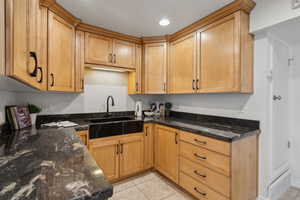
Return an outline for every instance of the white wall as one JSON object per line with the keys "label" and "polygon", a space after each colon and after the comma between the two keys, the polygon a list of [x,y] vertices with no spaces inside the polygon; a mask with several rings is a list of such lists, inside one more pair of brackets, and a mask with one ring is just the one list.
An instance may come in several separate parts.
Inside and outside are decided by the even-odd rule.
{"label": "white wall", "polygon": [[3,124],[5,117],[5,106],[10,105],[12,105],[17,104],[16,97],[16,93],[7,91],[0,90],[0,125]]}
{"label": "white wall", "polygon": [[291,6],[292,4],[292,0],[256,0],[257,4],[251,14],[250,29],[251,32],[256,32],[271,26],[285,21],[300,16],[300,8],[298,9],[293,10]]}
{"label": "white wall", "polygon": [[165,96],[163,100],[167,102],[169,101],[173,103],[173,110],[187,112],[221,116],[239,118],[258,120],[261,122],[261,128],[262,132],[260,136],[260,142],[259,146],[260,150],[259,157],[259,194],[266,197],[268,186],[270,180],[269,167],[270,159],[269,161],[270,149],[270,134],[268,130],[268,123],[267,119],[268,107],[268,100],[269,84],[267,76],[269,65],[268,53],[269,43],[268,38],[264,35],[257,35],[255,40],[254,71],[254,94],[250,95],[246,94],[211,94],[203,95],[205,94],[193,95],[171,95]]}
{"label": "white wall", "polygon": [[295,61],[291,67],[292,73],[291,72],[292,78],[292,79],[290,83],[291,87],[290,97],[291,101],[291,139],[292,145],[291,150],[291,154],[292,176],[292,184],[300,188],[300,161],[299,157],[300,153],[300,103],[299,105],[300,93],[299,87],[300,83],[300,44],[293,46],[294,57]]}
{"label": "white wall", "polygon": [[16,95],[19,103],[24,104],[32,103],[42,107],[43,109],[43,114],[61,114],[78,113],[101,112],[106,112],[106,100],[107,96],[112,95],[115,101],[115,106],[111,107],[111,111],[133,111],[134,109],[135,101],[142,100],[146,107],[149,103],[149,101],[153,101],[160,96],[152,96],[146,97],[142,95],[128,96],[127,81],[127,73],[113,72],[90,70],[86,70],[85,77],[85,92],[80,94],[76,93],[32,92],[18,92]]}

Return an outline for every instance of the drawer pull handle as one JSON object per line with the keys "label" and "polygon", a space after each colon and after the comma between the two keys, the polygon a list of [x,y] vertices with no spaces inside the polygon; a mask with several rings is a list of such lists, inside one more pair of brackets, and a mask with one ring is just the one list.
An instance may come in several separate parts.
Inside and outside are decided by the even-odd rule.
{"label": "drawer pull handle", "polygon": [[194,141],[200,144],[205,145],[208,143],[205,141],[201,141],[197,139],[194,139]]}
{"label": "drawer pull handle", "polygon": [[194,156],[203,160],[204,160],[208,159],[204,156],[199,155],[196,153],[194,153]]}
{"label": "drawer pull handle", "polygon": [[207,177],[207,175],[199,173],[196,169],[194,172],[194,173],[199,176],[205,178]]}
{"label": "drawer pull handle", "polygon": [[207,194],[203,192],[201,192],[196,188],[198,187],[194,187],[194,190],[198,193],[203,196],[206,196]]}

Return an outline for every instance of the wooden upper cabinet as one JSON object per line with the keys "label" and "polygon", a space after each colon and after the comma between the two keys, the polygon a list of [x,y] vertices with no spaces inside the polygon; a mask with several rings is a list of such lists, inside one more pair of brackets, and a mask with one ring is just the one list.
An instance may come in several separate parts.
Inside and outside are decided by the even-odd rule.
{"label": "wooden upper cabinet", "polygon": [[167,44],[165,43],[155,43],[151,44],[145,44],[145,55],[144,77],[145,81],[144,86],[145,94],[162,94],[167,92],[167,84],[166,80],[167,66]]}
{"label": "wooden upper cabinet", "polygon": [[144,158],[144,145],[143,134],[137,134],[133,136],[127,136],[121,139],[120,142],[120,177],[124,177],[138,172],[143,170],[144,162],[143,164]]}
{"label": "wooden upper cabinet", "polygon": [[238,92],[251,93],[253,90],[253,72],[252,53],[253,49],[252,44],[252,37],[249,33],[249,15],[241,11],[239,11],[234,14],[226,17],[206,27],[200,31],[200,64],[198,77],[200,81],[199,87],[200,87],[199,93],[207,93],[214,92],[212,93],[225,92]]}
{"label": "wooden upper cabinet", "polygon": [[170,46],[170,53],[169,76],[169,93],[192,93],[196,92],[196,83],[197,61],[197,33],[192,34],[171,43]]}
{"label": "wooden upper cabinet", "polygon": [[49,15],[48,24],[49,28],[48,37],[48,72],[48,89],[52,91],[56,91],[75,92],[75,30],[74,26],[55,14],[49,11]]}
{"label": "wooden upper cabinet", "polygon": [[135,44],[128,42],[107,37],[100,35],[95,34],[86,32],[85,35],[85,63],[90,64],[98,65],[113,66],[131,69],[135,69]]}
{"label": "wooden upper cabinet", "polygon": [[113,39],[108,37],[103,36],[86,32],[85,35],[85,63],[90,64],[108,65],[112,65],[113,61]]}
{"label": "wooden upper cabinet", "polygon": [[135,54],[135,68],[136,70],[132,72],[129,72],[128,77],[128,94],[141,94],[142,92],[142,46],[140,45],[136,45]]}
{"label": "wooden upper cabinet", "polygon": [[163,174],[175,182],[178,183],[179,164],[178,165],[179,159],[179,133],[177,133],[177,130],[163,126],[157,125],[159,126],[155,126],[155,168]]}
{"label": "wooden upper cabinet", "polygon": [[84,72],[85,68],[84,57],[85,54],[84,49],[84,41],[85,43],[84,36],[84,32],[82,31],[76,31],[76,43],[75,68],[75,91],[78,92],[83,92],[84,90],[84,77],[85,73]]}
{"label": "wooden upper cabinet", "polygon": [[6,75],[10,76],[31,86],[38,89],[45,90],[47,89],[47,9],[39,5],[39,0],[14,0],[12,1],[6,1]]}
{"label": "wooden upper cabinet", "polygon": [[89,149],[95,160],[99,166],[104,172],[108,180],[113,180],[119,178],[119,159],[118,150],[119,140],[115,139],[98,139],[94,140],[90,141]]}
{"label": "wooden upper cabinet", "polygon": [[113,60],[113,64],[119,67],[134,69],[135,69],[135,44],[133,43],[127,42],[120,40],[114,40],[114,49]]}

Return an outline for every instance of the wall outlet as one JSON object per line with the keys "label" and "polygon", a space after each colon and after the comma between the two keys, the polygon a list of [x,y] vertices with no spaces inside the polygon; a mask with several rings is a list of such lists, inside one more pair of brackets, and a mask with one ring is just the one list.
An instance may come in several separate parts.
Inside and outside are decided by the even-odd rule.
{"label": "wall outlet", "polygon": [[295,9],[300,8],[300,0],[292,0],[292,9]]}

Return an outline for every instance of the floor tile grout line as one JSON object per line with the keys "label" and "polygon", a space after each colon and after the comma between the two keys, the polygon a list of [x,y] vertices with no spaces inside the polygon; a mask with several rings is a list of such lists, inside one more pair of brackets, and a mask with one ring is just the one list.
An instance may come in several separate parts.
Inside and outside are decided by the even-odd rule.
{"label": "floor tile grout line", "polygon": [[143,195],[147,200],[152,200],[150,199],[149,199],[145,193],[139,188],[136,186],[135,186]]}

